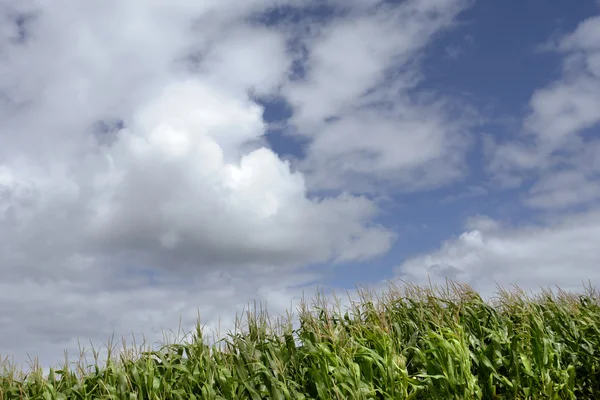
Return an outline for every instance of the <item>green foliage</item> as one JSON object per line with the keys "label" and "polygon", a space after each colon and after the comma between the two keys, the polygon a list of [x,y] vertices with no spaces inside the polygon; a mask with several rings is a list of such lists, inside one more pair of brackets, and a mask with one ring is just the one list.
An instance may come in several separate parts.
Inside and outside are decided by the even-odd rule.
{"label": "green foliage", "polygon": [[545,292],[531,299],[521,291],[501,291],[493,303],[484,302],[469,286],[449,282],[444,289],[407,285],[400,289],[395,286],[374,301],[372,292],[360,291],[361,301],[344,311],[327,306],[322,298],[317,298],[311,310],[303,301],[299,309],[300,328],[293,331],[290,317],[273,327],[267,312],[248,312],[246,330],[238,329],[210,346],[206,344],[199,323],[190,342],[164,345],[158,350],[131,352],[125,351],[116,357],[110,355],[104,366],[78,367],[78,374],[68,369],[68,361],[63,368],[53,369],[44,377],[39,366],[27,374],[18,372],[5,361],[0,366],[0,399],[37,399],[41,400],[84,399],[144,400],[149,399],[253,399],[291,400],[312,399],[520,399],[600,399],[600,298],[591,288],[581,295]]}

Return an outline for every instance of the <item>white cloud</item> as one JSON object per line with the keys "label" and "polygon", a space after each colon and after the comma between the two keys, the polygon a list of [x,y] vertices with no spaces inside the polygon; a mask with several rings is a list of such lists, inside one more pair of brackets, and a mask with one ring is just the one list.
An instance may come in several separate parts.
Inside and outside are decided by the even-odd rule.
{"label": "white cloud", "polygon": [[581,22],[574,32],[546,45],[546,50],[556,51],[563,55],[563,73],[560,79],[534,92],[530,101],[531,111],[524,120],[525,133],[508,142],[500,144],[491,139],[487,145],[491,155],[489,170],[500,183],[509,186],[519,186],[525,180],[533,177],[536,181],[523,199],[526,205],[537,208],[554,209],[590,204],[596,200],[600,192],[599,169],[596,161],[599,156],[600,142],[593,137],[600,121],[600,48],[597,41],[600,36],[600,17],[593,17]]}
{"label": "white cloud", "polygon": [[[280,33],[257,26],[237,26],[232,29],[231,27],[219,31],[219,38],[218,42],[202,43],[196,43],[196,49],[205,50],[197,72],[210,74],[210,79],[218,84],[221,91],[228,87],[233,89],[246,88],[251,89],[256,95],[266,95],[275,92],[291,66],[291,58],[286,52],[286,38]],[[256,57],[259,51],[261,56]]]}
{"label": "white cloud", "polygon": [[274,261],[291,264],[322,261],[335,257],[347,259],[349,250],[361,259],[362,252],[373,253],[371,249],[360,246],[363,235],[380,251],[386,251],[392,235],[381,228],[369,228],[365,226],[377,210],[369,201],[360,198],[345,196],[321,202],[307,200],[302,174],[293,171],[270,150],[260,147],[246,154],[239,154],[239,148],[249,141],[259,139],[264,130],[260,108],[248,101],[239,101],[198,82],[187,81],[167,88],[161,97],[138,114],[132,127],[119,132],[120,140],[103,155],[111,163],[105,163],[105,172],[97,164],[100,157],[92,159],[90,170],[99,185],[92,188],[92,202],[88,209],[92,214],[88,232],[96,243],[101,242],[112,250],[141,246],[148,253],[163,253],[156,246],[161,238],[172,248],[164,256],[172,261],[180,256],[200,264],[246,264]]}
{"label": "white cloud", "polygon": [[355,187],[360,190],[373,191],[385,184],[406,190],[412,190],[445,185],[462,176],[465,171],[464,155],[469,146],[470,142],[457,122],[446,119],[438,107],[426,107],[418,108],[408,104],[404,112],[385,112],[373,110],[365,110],[331,123],[310,144],[308,157],[300,164],[308,174],[309,184],[321,188]]}
{"label": "white cloud", "polygon": [[539,291],[543,286],[555,289],[557,284],[561,289],[580,292],[589,281],[594,287],[600,283],[600,272],[597,267],[598,261],[597,241],[600,234],[600,213],[597,209],[586,213],[567,215],[553,220],[544,225],[506,226],[500,222],[484,217],[470,221],[466,230],[459,237],[448,240],[436,251],[411,258],[396,268],[396,277],[418,284],[428,284],[428,278],[434,283],[444,283],[447,277],[454,280],[467,283],[486,297],[493,295],[498,286],[508,289],[514,284],[527,291]]}
{"label": "white cloud", "polygon": [[566,141],[570,135],[577,133],[584,129],[592,127],[600,121],[600,115],[597,111],[600,107],[600,81],[596,78],[580,76],[572,81],[570,79],[555,84],[549,87],[536,91],[531,100],[531,105],[534,111],[526,121],[526,128],[538,133],[541,150],[547,152],[554,151]]}
{"label": "white cloud", "polygon": [[525,204],[533,207],[550,209],[563,208],[580,204],[591,203],[600,199],[600,184],[595,181],[594,177],[590,177],[579,171],[569,170],[544,175],[533,185],[525,199]]}
{"label": "white cloud", "polygon": [[414,95],[412,91],[422,79],[418,66],[425,46],[438,34],[451,26],[455,17],[472,2],[466,1],[443,0],[439,1],[410,1],[397,5],[366,6],[354,18],[334,20],[328,27],[318,30],[309,30],[310,34],[305,40],[307,55],[304,78],[293,81],[283,88],[283,93],[295,108],[291,121],[298,129],[298,134],[311,138],[307,159],[299,165],[307,174],[307,182],[311,188],[332,189],[350,186],[358,190],[371,190],[367,183],[384,183],[403,190],[443,185],[462,176],[465,150],[469,147],[467,118],[460,118],[466,111],[460,107],[452,108],[438,96],[435,100]]}
{"label": "white cloud", "polygon": [[[276,90],[286,78],[291,59],[286,50],[284,33],[251,24],[246,17],[279,2],[194,2],[179,0],[166,7],[164,2],[74,2],[56,8],[52,2],[6,3],[11,15],[1,14],[13,25],[0,35],[0,116],[3,122],[0,132],[0,255],[2,266],[0,336],[4,338],[0,352],[15,354],[17,362],[26,361],[25,352],[41,355],[43,362],[55,362],[65,347],[73,350],[76,338],[103,343],[113,331],[123,335],[133,330],[161,339],[154,327],[174,328],[181,313],[195,320],[196,306],[204,306],[204,321],[214,323],[217,316],[229,317],[233,309],[256,297],[292,298],[307,281],[319,276],[304,269],[310,264],[329,261],[340,262],[370,258],[387,251],[395,234],[372,222],[379,209],[371,200],[345,193],[318,199],[308,198],[304,177],[265,146],[262,109],[249,99],[249,92],[264,95]],[[26,11],[37,15],[21,34],[13,16]],[[152,286],[136,272],[137,267],[165,274]],[[18,44],[14,39],[16,32],[22,36]],[[192,51],[199,59],[189,61]]]}

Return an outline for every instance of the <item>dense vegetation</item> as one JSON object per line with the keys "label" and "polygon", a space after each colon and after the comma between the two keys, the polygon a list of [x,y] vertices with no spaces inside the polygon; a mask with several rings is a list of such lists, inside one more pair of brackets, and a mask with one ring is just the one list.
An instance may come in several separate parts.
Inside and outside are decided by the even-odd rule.
{"label": "dense vegetation", "polygon": [[219,342],[207,345],[200,325],[185,343],[166,344],[159,349],[111,356],[104,365],[80,366],[76,372],[64,367],[44,375],[37,369],[25,374],[5,365],[0,380],[0,399],[330,399],[600,399],[600,298],[592,288],[586,288],[583,294],[544,291],[537,296],[528,296],[521,290],[499,290],[497,297],[487,302],[467,286],[450,282],[445,288],[391,285],[389,291],[379,296],[362,289],[360,299],[350,309],[342,310],[339,304],[329,307],[319,295],[310,307],[303,301],[298,310],[298,329],[294,329],[289,317],[274,323],[264,310],[249,312],[242,325]]}

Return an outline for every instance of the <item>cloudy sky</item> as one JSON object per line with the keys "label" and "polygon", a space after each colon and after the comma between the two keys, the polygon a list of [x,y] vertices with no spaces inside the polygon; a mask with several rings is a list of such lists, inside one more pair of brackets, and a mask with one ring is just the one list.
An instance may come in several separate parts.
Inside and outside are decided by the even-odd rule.
{"label": "cloudy sky", "polygon": [[556,285],[568,290],[580,290],[586,282],[600,284],[600,3],[592,0],[529,0],[518,2],[462,0],[167,0],[65,0],[0,0],[0,354],[26,366],[29,356],[38,356],[43,366],[62,361],[64,348],[77,355],[78,343],[102,346],[112,335],[160,340],[165,330],[194,326],[198,312],[208,328],[231,329],[235,313],[254,300],[265,303],[274,316],[292,308],[303,294],[309,299],[318,287],[341,295],[359,285],[385,289],[387,279],[424,283],[456,279],[490,296],[498,285],[535,290]]}

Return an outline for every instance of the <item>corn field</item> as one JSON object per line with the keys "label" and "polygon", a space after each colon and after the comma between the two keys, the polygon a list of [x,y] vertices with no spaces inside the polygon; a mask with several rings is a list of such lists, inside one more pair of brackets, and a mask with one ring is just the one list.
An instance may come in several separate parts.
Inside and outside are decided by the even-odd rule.
{"label": "corn field", "polygon": [[359,292],[361,298],[343,311],[338,300],[330,307],[322,296],[317,296],[310,306],[304,300],[298,308],[297,329],[293,329],[292,315],[274,320],[263,309],[248,311],[244,320],[239,319],[235,330],[209,345],[204,339],[200,322],[186,343],[165,344],[156,350],[139,350],[110,355],[103,365],[80,365],[72,372],[67,363],[61,368],[51,369],[47,376],[34,367],[29,373],[17,371],[6,362],[0,365],[0,399],[117,399],[121,400],[164,399],[270,399],[274,400],[295,399],[600,399],[600,298],[591,286],[581,294],[545,290],[534,297],[517,288],[510,291],[500,288],[493,300],[485,301],[467,285],[449,282],[443,287],[390,284],[389,290],[379,295],[365,289]]}

